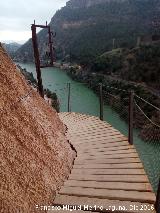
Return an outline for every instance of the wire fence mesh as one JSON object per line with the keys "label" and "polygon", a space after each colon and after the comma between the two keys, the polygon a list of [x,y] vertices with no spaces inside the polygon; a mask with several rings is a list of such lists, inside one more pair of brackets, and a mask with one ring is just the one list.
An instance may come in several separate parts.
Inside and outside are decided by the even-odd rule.
{"label": "wire fence mesh", "polygon": [[135,94],[134,101],[134,125],[135,129],[137,129],[139,137],[142,139],[142,143],[141,143],[134,138],[134,142],[146,169],[146,171],[151,182],[154,190],[157,191],[160,174],[160,109],[156,106],[142,98],[136,95]]}
{"label": "wire fence mesh", "polygon": [[124,98],[113,94],[109,92],[103,91],[104,104],[111,106],[113,110],[114,110],[119,114],[120,118],[127,122],[128,120],[128,113],[129,99]]}

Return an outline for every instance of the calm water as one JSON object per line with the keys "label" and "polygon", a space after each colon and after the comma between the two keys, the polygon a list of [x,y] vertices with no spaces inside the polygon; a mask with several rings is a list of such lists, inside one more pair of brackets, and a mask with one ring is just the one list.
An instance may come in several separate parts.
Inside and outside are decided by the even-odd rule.
{"label": "calm water", "polygon": [[[85,86],[85,85],[72,80],[65,72],[59,69],[55,68],[47,68],[42,70],[42,76],[43,84],[44,88],[48,88],[52,91],[56,92],[60,102],[60,111],[67,111],[67,83],[70,82],[71,84],[71,111],[83,113],[92,115],[99,116],[99,100],[96,94],[90,89]],[[160,173],[160,144],[154,143],[148,143],[141,140],[138,136],[138,131],[134,130],[134,143],[138,151],[140,157],[143,163],[151,183],[155,191],[157,187]],[[104,105],[104,119],[117,129],[127,136],[128,132],[128,126],[110,106]],[[21,67],[27,69],[27,71],[32,72],[36,79],[36,73],[35,68],[33,64],[24,64],[20,63]]]}

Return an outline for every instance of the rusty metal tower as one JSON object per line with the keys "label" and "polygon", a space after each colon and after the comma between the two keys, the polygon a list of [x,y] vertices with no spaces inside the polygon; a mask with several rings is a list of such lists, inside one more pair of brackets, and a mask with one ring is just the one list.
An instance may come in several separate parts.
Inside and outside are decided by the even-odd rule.
{"label": "rusty metal tower", "polygon": [[[32,41],[34,54],[36,70],[37,74],[38,88],[38,90],[42,98],[43,97],[44,99],[44,94],[42,81],[41,72],[41,68],[52,67],[53,67],[55,59],[55,56],[53,44],[53,37],[55,37],[55,33],[54,35],[49,25],[48,26],[46,21],[46,25],[36,25],[34,20],[34,24],[31,25],[32,35]],[[38,28],[47,29],[48,31],[48,44],[50,53],[49,51],[47,54],[50,59],[50,63],[44,64],[41,65],[39,50],[38,46],[38,42],[36,30]]]}

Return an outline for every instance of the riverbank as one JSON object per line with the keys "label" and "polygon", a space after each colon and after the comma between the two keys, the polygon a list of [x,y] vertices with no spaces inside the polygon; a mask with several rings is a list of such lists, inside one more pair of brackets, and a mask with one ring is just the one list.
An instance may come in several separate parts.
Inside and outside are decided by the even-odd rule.
{"label": "riverbank", "polygon": [[[57,96],[55,92],[51,92],[48,88],[46,89],[44,89],[44,98],[48,103],[50,105],[58,112],[60,111],[59,101]],[[17,63],[17,67],[21,73],[22,73],[26,80],[33,88],[37,90],[37,82],[35,78],[34,77],[32,72],[28,72],[25,68],[23,68],[18,64]]]}

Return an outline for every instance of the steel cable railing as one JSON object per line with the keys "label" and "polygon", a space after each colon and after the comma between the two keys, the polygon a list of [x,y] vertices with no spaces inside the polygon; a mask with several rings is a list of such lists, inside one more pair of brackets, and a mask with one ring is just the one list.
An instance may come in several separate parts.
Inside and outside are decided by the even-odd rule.
{"label": "steel cable railing", "polygon": [[134,101],[134,120],[135,126],[139,131],[139,137],[143,139],[144,143],[136,143],[136,140],[134,139],[136,147],[139,150],[140,156],[143,161],[151,183],[156,193],[157,190],[157,200],[156,205],[157,213],[160,206],[160,196],[159,198],[160,188],[159,182],[160,174],[160,108],[151,103],[147,100],[146,100],[135,94]]}

